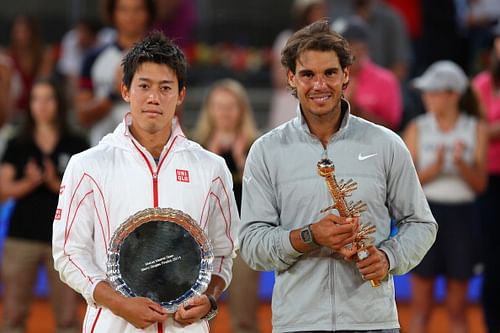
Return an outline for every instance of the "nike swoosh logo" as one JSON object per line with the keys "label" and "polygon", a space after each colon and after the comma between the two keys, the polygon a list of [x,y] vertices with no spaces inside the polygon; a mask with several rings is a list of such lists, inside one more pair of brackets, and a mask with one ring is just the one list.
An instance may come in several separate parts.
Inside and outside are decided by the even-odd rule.
{"label": "nike swoosh logo", "polygon": [[361,161],[368,159],[377,155],[379,154],[376,153],[363,156],[361,153],[358,156],[358,160]]}
{"label": "nike swoosh logo", "polygon": [[243,181],[244,179],[245,183],[249,183],[252,179],[251,175],[250,177],[246,176],[243,176]]}

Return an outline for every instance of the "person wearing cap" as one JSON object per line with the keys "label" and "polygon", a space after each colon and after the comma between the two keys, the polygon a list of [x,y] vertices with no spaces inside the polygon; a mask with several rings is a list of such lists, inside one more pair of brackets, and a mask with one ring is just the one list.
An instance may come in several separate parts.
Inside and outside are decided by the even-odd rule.
{"label": "person wearing cap", "polygon": [[398,80],[394,73],[374,63],[370,58],[368,41],[370,32],[368,26],[360,19],[352,18],[345,26],[338,31],[350,44],[355,60],[351,67],[349,84],[344,92],[346,98],[350,101],[352,114],[359,116],[373,122],[384,126],[393,130],[398,130],[402,116],[402,102],[401,93]]}
{"label": "person wearing cap", "polygon": [[412,82],[415,88],[421,91],[426,113],[417,117],[409,124],[404,133],[404,139],[413,158],[419,178],[433,214],[439,226],[439,230],[436,241],[422,261],[412,272],[412,314],[409,333],[427,332],[432,309],[434,285],[437,276],[443,275],[447,280],[447,294],[445,303],[449,317],[449,332],[467,332],[466,305],[468,281],[474,274],[478,258],[477,253],[476,231],[478,230],[474,205],[477,195],[485,189],[487,184],[486,169],[486,158],[487,138],[485,124],[481,121],[478,101],[469,85],[467,76],[459,66],[451,61],[443,60],[432,64],[423,74]]}
{"label": "person wearing cap", "polygon": [[500,266],[498,262],[500,255],[500,244],[496,235],[500,234],[500,222],[498,216],[498,204],[500,200],[500,21],[493,29],[494,37],[493,41],[489,68],[478,74],[472,81],[474,87],[478,93],[481,103],[485,110],[488,130],[488,186],[484,194],[480,199],[482,230],[483,257],[484,269],[482,289],[482,302],[486,325],[489,332],[500,332],[500,285],[498,281],[500,277]]}
{"label": "person wearing cap", "polygon": [[[342,95],[349,82],[349,71],[353,60],[349,44],[341,35],[331,30],[328,21],[320,20],[300,29],[291,36],[282,52],[281,63],[285,67],[291,92],[297,99],[296,117],[268,132],[254,142],[247,158],[243,178],[241,227],[239,233],[241,257],[255,270],[274,271],[275,280],[272,299],[272,318],[273,332],[345,332],[398,333],[399,329],[393,275],[405,274],[419,262],[434,241],[437,231],[437,225],[431,213],[418,179],[411,157],[400,137],[391,130],[351,114],[349,103]],[[356,240],[362,224],[364,229],[369,222],[377,229],[370,242],[366,244],[367,256],[359,259],[356,255],[360,245]],[[341,189],[320,174],[325,165],[329,176],[334,174]],[[366,210],[359,215],[354,206],[359,201],[366,204]],[[391,219],[399,228],[398,234],[391,238]],[[379,287],[373,287],[369,280],[379,281]],[[331,209],[333,203],[344,206]]]}

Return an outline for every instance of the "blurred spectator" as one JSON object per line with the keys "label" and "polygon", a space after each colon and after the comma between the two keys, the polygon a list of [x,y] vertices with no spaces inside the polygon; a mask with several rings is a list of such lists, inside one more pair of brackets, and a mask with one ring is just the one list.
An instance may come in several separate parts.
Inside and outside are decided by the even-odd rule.
{"label": "blurred spectator", "polygon": [[52,73],[55,59],[54,50],[50,47],[44,45],[38,24],[34,18],[28,16],[20,15],[15,18],[13,22],[10,39],[10,43],[4,51],[12,60],[13,68],[20,79],[20,85],[15,87],[13,92],[15,100],[13,105],[14,109],[11,114],[13,122],[20,122],[28,106],[29,96],[34,79],[38,76],[46,76]]}
{"label": "blurred spectator", "polygon": [[476,76],[473,80],[473,84],[478,92],[481,102],[486,112],[489,139],[488,156],[488,171],[489,177],[487,190],[480,201],[482,217],[483,253],[484,269],[482,299],[486,324],[489,332],[500,332],[500,285],[497,281],[500,277],[500,266],[498,262],[500,255],[500,243],[497,238],[500,233],[500,224],[498,212],[498,205],[500,201],[500,22],[493,31],[495,35],[489,68]]}
{"label": "blurred spectator", "polygon": [[94,20],[88,19],[82,19],[70,30],[64,34],[61,43],[61,50],[60,57],[57,64],[57,71],[66,78],[69,84],[69,92],[75,91],[77,87],[77,81],[81,72],[84,57],[87,52],[98,45],[103,45],[99,43],[97,38],[99,30],[100,24]]}
{"label": "blurred spectator", "polygon": [[467,69],[469,73],[477,73],[482,67],[483,55],[488,53],[489,42],[491,41],[492,36],[491,32],[492,28],[500,18],[500,0],[473,0],[467,2],[467,6],[464,11],[462,19],[465,30],[466,28],[468,43],[467,42],[468,54],[468,65]]}
{"label": "blurred spectator", "polygon": [[128,105],[122,100],[120,90],[120,83],[123,76],[121,62],[124,53],[145,35],[153,19],[155,9],[153,0],[108,0],[104,3],[106,16],[116,30],[116,39],[113,43],[90,52],[85,58],[83,63],[76,103],[77,114],[79,121],[82,126],[90,128],[89,137],[91,146],[96,145],[103,136],[111,132],[122,119],[124,115],[129,109]]}
{"label": "blurred spectator", "polygon": [[[394,72],[394,73],[401,82],[408,76],[409,69],[411,65],[411,54],[410,43],[407,29],[400,14],[380,0],[353,0],[354,16],[359,18],[365,22],[369,28],[370,33],[368,43],[371,59],[377,64]],[[342,18],[335,21],[332,26],[333,30],[340,31],[350,18]]]}
{"label": "blurred spectator", "polygon": [[[231,79],[223,79],[212,84],[201,108],[201,112],[194,133],[194,137],[202,146],[224,158],[233,176],[233,190],[239,211],[241,207],[242,176],[247,154],[252,143],[257,137],[257,131],[252,110],[247,93],[240,83]],[[233,279],[228,289],[229,299],[229,304],[233,333],[259,333],[257,314],[258,310],[258,298],[259,272],[250,269],[239,255],[233,263]]]}
{"label": "blurred spectator", "polygon": [[21,132],[8,142],[7,149],[0,165],[0,198],[4,200],[10,198],[16,199],[16,203],[12,213],[4,246],[2,261],[2,279],[4,288],[3,303],[3,324],[0,332],[17,333],[25,332],[26,320],[30,311],[34,286],[39,266],[43,264],[47,270],[50,289],[50,298],[53,308],[57,331],[68,333],[81,331],[77,318],[78,299],[77,294],[59,280],[59,275],[54,269],[51,246],[54,213],[59,214],[56,210],[60,187],[61,178],[67,163],[72,155],[89,147],[84,140],[75,136],[68,130],[66,122],[66,111],[63,94],[53,81],[48,79],[41,79],[34,82],[29,103],[29,111]]}
{"label": "blurred spectator", "polygon": [[349,101],[351,106],[351,113],[396,131],[399,129],[402,113],[402,105],[401,96],[398,78],[391,71],[373,63],[369,55],[369,32],[368,27],[360,18],[353,17],[348,22],[344,30],[338,31],[349,43],[355,60],[350,69],[349,84],[344,92],[345,96]]}
{"label": "blurred spectator", "polygon": [[320,19],[326,18],[328,14],[327,6],[325,0],[294,0],[291,10],[293,25],[291,29],[287,29],[279,33],[275,40],[273,45],[272,56],[271,71],[273,87],[273,92],[271,97],[270,110],[269,128],[273,128],[295,117],[297,109],[298,102],[288,89],[287,76],[286,70],[281,63],[281,52],[290,36],[296,31],[309,24]]}
{"label": "blurred spectator", "polygon": [[0,129],[5,124],[9,113],[12,107],[11,103],[12,103],[11,93],[12,77],[12,65],[10,59],[4,55],[0,54]]}
{"label": "blurred spectator", "polygon": [[466,314],[468,281],[474,274],[478,259],[477,252],[478,220],[474,205],[477,194],[485,190],[487,184],[486,165],[487,134],[485,125],[480,119],[480,109],[478,101],[469,84],[466,74],[458,65],[450,61],[440,61],[431,65],[421,76],[414,80],[415,87],[422,91],[422,97],[427,112],[411,122],[404,133],[404,139],[413,157],[419,178],[433,214],[439,226],[436,241],[422,261],[412,272],[412,317],[410,321],[410,333],[428,332],[433,302],[434,283],[437,275],[444,275],[447,280],[447,294],[445,304],[449,318],[449,332],[467,332]]}
{"label": "blurred spectator", "polygon": [[[0,54],[0,160],[3,155],[7,139],[4,133],[4,126],[8,117],[8,114],[11,109],[11,99],[10,92],[12,72],[10,61],[6,56]],[[1,203],[0,205],[0,212],[1,210]]]}
{"label": "blurred spectator", "polygon": [[156,6],[156,19],[153,25],[152,29],[162,31],[167,37],[173,40],[189,55],[189,50],[193,44],[193,33],[197,21],[195,4],[193,0],[155,0]]}

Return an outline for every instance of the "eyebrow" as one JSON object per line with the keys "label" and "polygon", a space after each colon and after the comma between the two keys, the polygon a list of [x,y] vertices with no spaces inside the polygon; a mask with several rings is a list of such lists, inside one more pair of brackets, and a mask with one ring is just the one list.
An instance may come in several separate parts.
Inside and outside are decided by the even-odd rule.
{"label": "eyebrow", "polygon": [[[158,81],[158,83],[163,84],[171,84],[175,82],[172,80],[160,80],[162,81]],[[138,79],[139,81],[143,81],[149,83],[153,82],[154,81],[148,78],[140,77]]]}
{"label": "eyebrow", "polygon": [[[310,69],[305,68],[300,70],[297,72],[303,74],[306,73],[311,73],[315,72],[311,69]],[[327,68],[322,72],[333,71],[338,71],[339,69],[339,67],[329,67],[331,68]]]}

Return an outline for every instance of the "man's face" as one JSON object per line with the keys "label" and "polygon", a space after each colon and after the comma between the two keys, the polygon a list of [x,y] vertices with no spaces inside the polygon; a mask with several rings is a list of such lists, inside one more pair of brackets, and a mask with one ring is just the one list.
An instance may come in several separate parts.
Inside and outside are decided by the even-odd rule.
{"label": "man's face", "polygon": [[337,54],[333,51],[322,51],[308,50],[301,53],[297,60],[295,74],[288,70],[288,80],[290,85],[296,89],[298,98],[303,112],[305,116],[312,115],[320,117],[334,113],[339,107],[342,94],[342,86],[348,81],[349,75],[348,70],[341,68]]}
{"label": "man's face", "polygon": [[113,15],[114,24],[119,33],[129,36],[134,36],[143,35],[147,29],[148,19],[148,13],[145,2],[144,0],[118,0]]}
{"label": "man's face", "polygon": [[136,132],[152,134],[170,130],[172,120],[175,114],[176,107],[182,103],[185,96],[185,88],[179,91],[178,84],[178,80],[175,71],[168,66],[163,64],[158,64],[151,62],[146,62],[138,66],[134,75],[129,89],[122,83],[122,95],[125,101],[129,102],[132,116],[132,130]]}

